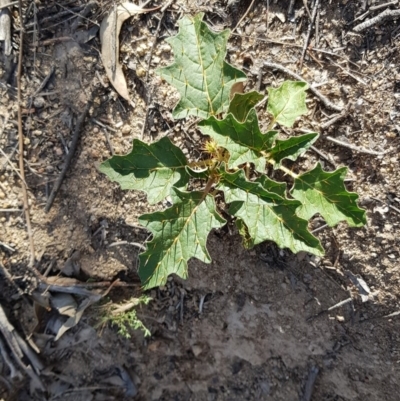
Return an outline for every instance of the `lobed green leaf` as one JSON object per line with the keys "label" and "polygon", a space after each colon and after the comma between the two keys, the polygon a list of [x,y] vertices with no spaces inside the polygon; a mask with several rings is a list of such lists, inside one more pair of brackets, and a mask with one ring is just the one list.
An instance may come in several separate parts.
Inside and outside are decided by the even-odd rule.
{"label": "lobed green leaf", "polygon": [[293,197],[301,202],[301,206],[297,209],[297,215],[305,219],[309,219],[313,216],[318,213],[323,217],[329,226],[333,226],[337,224],[341,221],[346,221],[350,226],[357,227],[362,226],[366,224],[366,216],[365,211],[357,206],[358,194],[347,191],[344,184],[344,180],[348,169],[344,167],[332,172],[327,172],[323,171],[319,162],[314,169],[299,176],[295,179],[293,187],[290,192]]}
{"label": "lobed green leaf", "polygon": [[189,180],[189,175],[186,170],[187,162],[186,158],[181,149],[172,144],[169,138],[165,137],[149,145],[134,138],[132,150],[129,154],[122,156],[114,156],[100,165],[100,171],[108,176],[110,180],[119,183],[123,190],[128,189],[142,190],[147,193],[149,203],[154,204],[159,202],[169,196],[172,186],[179,188],[185,188]]}
{"label": "lobed green leaf", "polygon": [[318,133],[311,133],[303,135],[296,137],[292,137],[286,140],[276,140],[275,146],[270,150],[268,157],[274,160],[274,169],[279,168],[282,160],[286,158],[295,161],[301,155],[305,153],[307,149],[311,147],[314,142],[318,139],[319,135]]}
{"label": "lobed green leaf", "polygon": [[242,236],[245,232],[244,243],[248,248],[267,240],[274,241],[280,248],[288,248],[294,252],[304,251],[323,256],[324,251],[318,239],[309,232],[307,227],[308,222],[296,215],[296,209],[300,206],[300,202],[284,198],[276,193],[269,192],[258,182],[251,182],[246,179],[242,169],[232,174],[222,168],[220,174],[221,180],[217,188],[224,192],[226,202],[231,204],[228,212],[239,219],[238,224],[239,230]]}
{"label": "lobed green leaf", "polygon": [[268,88],[268,92],[269,96],[268,101],[267,110],[273,117],[275,122],[287,127],[292,127],[297,117],[307,113],[308,110],[305,102],[306,96],[305,91],[309,88],[306,82],[286,81],[278,88]]}
{"label": "lobed green leaf", "polygon": [[232,87],[235,83],[244,81],[247,77],[244,73],[224,61],[226,54],[226,46],[230,31],[226,30],[218,33],[211,31],[207,25],[202,21],[204,14],[200,13],[194,17],[183,17],[179,23],[179,33],[168,40],[172,47],[174,54],[174,64],[157,70],[158,74],[177,89],[182,97],[173,112],[174,118],[179,119],[192,115],[202,118],[207,118],[213,115],[217,115],[228,108],[229,100]]}
{"label": "lobed green leaf", "polygon": [[247,119],[248,114],[253,107],[263,99],[263,95],[255,91],[244,94],[236,93],[231,101],[229,105],[228,112],[232,114],[239,122],[243,122]]}
{"label": "lobed green leaf", "polygon": [[172,207],[161,212],[142,215],[138,221],[152,232],[153,238],[147,245],[147,250],[139,255],[140,262],[139,275],[144,288],[147,289],[165,284],[169,275],[174,273],[183,278],[187,278],[187,262],[192,256],[206,263],[210,263],[211,259],[206,248],[207,237],[211,230],[222,226],[227,222],[217,213],[214,199],[211,195],[204,196],[203,192],[183,192],[173,187],[171,194],[173,203]]}

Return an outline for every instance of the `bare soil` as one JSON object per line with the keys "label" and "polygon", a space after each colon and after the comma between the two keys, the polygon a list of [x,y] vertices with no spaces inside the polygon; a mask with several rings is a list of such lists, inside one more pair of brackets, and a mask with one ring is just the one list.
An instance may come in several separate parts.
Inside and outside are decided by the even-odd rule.
{"label": "bare soil", "polygon": [[[210,233],[208,245],[213,261],[209,266],[192,259],[187,281],[170,276],[167,286],[149,291],[153,301],[137,312],[152,334],[148,339],[140,331],[132,331],[130,340],[120,336],[112,325],[98,326],[101,310],[97,304],[85,311],[80,322],[56,342],[48,324],[53,313],[37,317],[31,295],[35,285],[28,267],[30,252],[22,205],[22,183],[16,172],[18,153],[16,74],[3,59],[0,104],[0,146],[11,161],[0,155],[0,262],[13,279],[0,276],[0,301],[11,323],[24,339],[31,335],[45,368],[39,374],[46,391],[37,391],[27,376],[12,382],[5,359],[0,357],[0,399],[9,400],[211,400],[398,401],[400,390],[400,271],[399,267],[400,181],[400,120],[399,21],[390,18],[357,34],[353,27],[389,8],[396,9],[399,3],[374,10],[385,1],[346,0],[322,1],[301,71],[297,67],[310,21],[304,3],[312,10],[312,2],[294,1],[294,15],[288,15],[289,1],[256,1],[229,40],[227,59],[248,74],[245,91],[277,86],[288,77],[284,73],[262,67],[264,61],[277,63],[297,72],[335,104],[347,108],[348,114],[324,130],[322,125],[336,115],[309,92],[307,102],[311,112],[294,127],[294,132],[305,129],[322,133],[316,146],[327,158],[310,151],[299,167],[308,168],[320,160],[326,170],[348,165],[348,188],[358,193],[369,218],[367,227],[352,230],[344,224],[316,232],[327,252],[323,259],[305,254],[294,255],[268,242],[246,251],[232,226]],[[171,111],[178,98],[173,89],[155,75],[155,68],[171,63],[174,56],[164,39],[176,33],[180,16],[205,11],[205,20],[216,30],[235,27],[250,5],[250,1],[204,1],[176,0],[165,13],[159,34],[155,37],[161,11],[133,17],[124,24],[121,34],[121,59],[135,109],[117,95],[108,82],[99,56],[100,42],[94,29],[114,3],[96,0],[83,19],[78,19],[85,1],[37,1],[26,11],[22,82],[24,106],[25,167],[38,271],[54,276],[69,263],[79,266],[79,280],[120,280],[134,287],[116,287],[107,296],[118,303],[140,293],[137,271],[138,248],[128,243],[144,243],[149,234],[138,226],[138,215],[159,208],[149,208],[144,193],[123,191],[98,171],[97,166],[112,154],[128,153],[133,138],[140,138],[148,109],[143,139],[149,142],[166,135],[193,155],[203,141],[192,120],[173,121]],[[83,128],[75,158],[49,213],[44,213],[44,205],[64,163],[76,121],[94,92],[95,98]],[[18,56],[18,7],[14,8],[14,56]],[[353,144],[359,151],[330,142],[328,136]],[[362,302],[358,285],[371,292],[368,301]],[[54,72],[44,88],[34,94],[54,66]],[[317,216],[311,223],[312,230],[325,225]],[[384,155],[365,154],[359,150],[386,151]],[[350,301],[332,310],[328,309],[344,300]],[[149,63],[149,54],[154,42],[154,53]],[[26,293],[19,295],[16,286]],[[3,209],[20,209],[9,213]]]}

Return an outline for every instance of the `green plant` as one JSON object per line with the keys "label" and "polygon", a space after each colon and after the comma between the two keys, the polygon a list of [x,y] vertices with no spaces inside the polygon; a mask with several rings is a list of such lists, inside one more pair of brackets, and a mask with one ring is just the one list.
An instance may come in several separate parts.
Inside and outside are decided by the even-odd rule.
{"label": "green plant", "polygon": [[131,336],[129,332],[130,329],[138,330],[142,330],[145,337],[152,335],[137,315],[137,310],[135,309],[141,305],[146,305],[153,299],[147,296],[143,295],[138,298],[130,298],[127,302],[120,304],[109,303],[100,307],[102,308],[101,317],[99,325],[103,326],[109,323],[118,328],[118,333],[125,338],[130,338]]}
{"label": "green plant", "polygon": [[[174,52],[175,61],[172,65],[158,70],[159,74],[179,91],[181,98],[173,112],[174,118],[178,119],[193,115],[202,119],[197,126],[207,139],[204,144],[204,156],[202,160],[189,162],[182,151],[166,137],[149,145],[135,138],[131,153],[123,156],[115,156],[103,163],[101,169],[110,179],[119,183],[123,189],[145,190],[150,204],[155,204],[170,196],[172,206],[162,211],[142,215],[138,221],[154,234],[145,251],[140,254],[139,275],[145,289],[165,284],[169,274],[174,273],[187,278],[187,261],[193,256],[208,264],[211,260],[206,245],[208,234],[214,228],[222,227],[226,222],[221,213],[221,209],[233,217],[247,249],[268,239],[282,248],[288,248],[294,252],[304,251],[323,256],[324,251],[319,240],[308,231],[308,220],[318,212],[331,227],[344,220],[353,228],[366,224],[365,211],[357,206],[357,195],[346,190],[343,180],[348,170],[344,167],[332,172],[324,172],[319,163],[310,171],[297,175],[283,165],[284,158],[295,161],[317,140],[318,134],[313,132],[283,140],[277,138],[279,132],[272,129],[277,125],[291,127],[297,118],[308,111],[305,102],[307,83],[286,81],[278,89],[269,89],[267,111],[270,118],[269,130],[265,133],[261,133],[255,107],[264,96],[256,92],[231,95],[235,84],[245,80],[245,74],[224,61],[229,30],[215,34],[202,20],[203,14],[191,18],[185,17],[179,23],[179,34],[169,39]],[[286,182],[277,182],[267,177],[267,165],[270,170],[279,169],[293,179],[293,186],[288,190]]]}

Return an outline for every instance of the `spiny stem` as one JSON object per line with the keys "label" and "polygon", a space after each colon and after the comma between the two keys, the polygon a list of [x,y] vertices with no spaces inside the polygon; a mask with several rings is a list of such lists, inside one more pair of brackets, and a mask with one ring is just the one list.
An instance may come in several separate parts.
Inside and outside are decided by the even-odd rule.
{"label": "spiny stem", "polygon": [[193,167],[208,167],[212,165],[213,161],[211,160],[203,160],[196,162],[192,162],[187,165],[192,168]]}
{"label": "spiny stem", "polygon": [[276,122],[275,118],[272,118],[272,119],[269,124],[267,130],[268,131],[272,130]]}
{"label": "spiny stem", "polygon": [[207,196],[211,189],[213,184],[216,182],[217,176],[216,174],[215,176],[215,171],[219,164],[218,162],[214,162],[213,166],[210,171],[210,175],[205,188],[201,199],[199,203],[201,203],[205,198]]}

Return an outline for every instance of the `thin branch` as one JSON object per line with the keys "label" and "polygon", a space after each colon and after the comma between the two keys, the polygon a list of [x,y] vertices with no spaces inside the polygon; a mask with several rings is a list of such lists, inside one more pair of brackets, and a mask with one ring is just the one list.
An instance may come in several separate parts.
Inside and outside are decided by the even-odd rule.
{"label": "thin branch", "polygon": [[313,9],[311,17],[303,47],[299,63],[299,70],[301,70],[305,54],[306,53],[310,38],[312,29],[313,27],[317,12],[317,11],[319,4],[319,0],[315,0]]}
{"label": "thin branch", "polygon": [[369,19],[358,25],[353,28],[353,31],[358,33],[363,31],[377,24],[390,19],[394,19],[400,17],[400,9],[393,10],[389,9],[387,9],[373,18]]}
{"label": "thin branch", "polygon": [[319,372],[319,370],[318,366],[312,366],[310,369],[307,380],[305,386],[304,395],[303,393],[302,401],[310,401],[312,397],[315,382]]}
{"label": "thin branch", "polygon": [[28,201],[27,188],[25,179],[24,164],[24,142],[22,120],[22,93],[21,84],[22,68],[23,52],[24,30],[22,15],[22,0],[19,0],[19,11],[21,28],[20,33],[20,43],[17,76],[17,91],[18,113],[18,134],[19,156],[19,165],[20,175],[22,182],[23,203],[24,207],[25,217],[30,247],[30,254],[29,267],[32,268],[35,261],[35,250],[30,218],[30,209]]}
{"label": "thin branch", "polygon": [[109,248],[124,245],[131,245],[140,249],[144,251],[146,250],[146,247],[143,245],[139,243],[135,242],[121,241],[117,241],[119,242],[115,242],[108,245],[107,248]]}
{"label": "thin branch", "polygon": [[153,42],[148,58],[148,62],[146,74],[145,79],[146,82],[148,82],[150,67],[155,46],[158,39],[163,19],[164,19],[165,13],[167,9],[175,0],[170,0],[162,7],[161,11],[162,13],[155,33],[153,38]]}
{"label": "thin branch", "polygon": [[330,101],[321,93],[317,89],[312,86],[304,79],[299,75],[293,72],[287,68],[279,64],[275,63],[268,62],[264,62],[263,65],[265,67],[278,70],[282,72],[299,81],[305,82],[309,84],[309,89],[324,105],[327,108],[337,112],[343,112],[343,107],[338,106],[334,104]]}
{"label": "thin branch", "polygon": [[255,0],[252,0],[252,1],[248,8],[244,14],[236,25],[232,30],[233,33],[240,25],[247,16],[252,8],[255,2]]}
{"label": "thin branch", "polygon": [[45,210],[46,214],[50,210],[58,191],[60,188],[67,172],[71,164],[75,151],[77,147],[82,127],[89,110],[92,104],[93,97],[88,101],[86,106],[79,118],[77,122],[75,127],[71,144],[68,155],[66,157],[65,163],[61,172],[58,178],[46,203]]}
{"label": "thin branch", "polygon": [[18,4],[18,1],[14,1],[3,5],[0,5],[0,10],[6,8],[14,6]]}
{"label": "thin branch", "polygon": [[320,124],[320,128],[323,130],[325,130],[331,126],[332,125],[346,117],[347,117],[348,113],[348,109],[344,109],[341,113],[333,117],[329,120],[327,122]]}
{"label": "thin branch", "polygon": [[379,152],[381,151],[375,151],[356,146],[336,139],[329,136],[324,137],[332,142],[341,146],[346,147],[357,152],[362,153],[373,155],[381,156],[390,153],[390,151],[385,151]]}
{"label": "thin branch", "polygon": [[399,0],[392,0],[394,1],[390,1],[387,3],[382,4],[378,5],[370,6],[369,10],[371,11],[375,11],[379,10],[383,8],[389,7],[389,6],[397,4]]}

